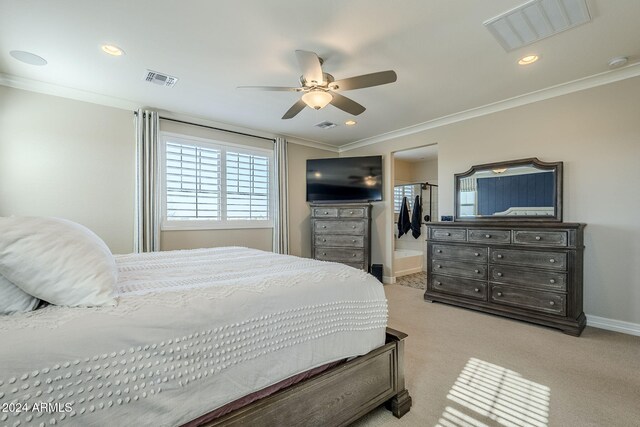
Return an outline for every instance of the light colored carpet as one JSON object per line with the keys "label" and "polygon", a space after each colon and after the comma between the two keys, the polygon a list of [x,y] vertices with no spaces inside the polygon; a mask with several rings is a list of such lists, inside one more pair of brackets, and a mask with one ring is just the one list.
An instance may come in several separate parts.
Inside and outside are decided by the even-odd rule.
{"label": "light colored carpet", "polygon": [[436,303],[423,302],[423,290],[389,284],[385,288],[390,308],[389,326],[407,333],[405,365],[407,387],[413,399],[412,410],[401,419],[397,419],[381,407],[353,425],[357,427],[374,427],[437,426],[446,427],[521,426],[586,427],[640,426],[640,338],[588,327],[578,339],[555,330]]}

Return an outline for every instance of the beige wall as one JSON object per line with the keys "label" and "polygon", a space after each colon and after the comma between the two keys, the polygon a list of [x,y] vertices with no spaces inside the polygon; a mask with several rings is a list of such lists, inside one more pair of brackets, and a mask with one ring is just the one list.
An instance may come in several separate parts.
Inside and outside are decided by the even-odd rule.
{"label": "beige wall", "polygon": [[412,180],[416,182],[427,182],[437,184],[438,178],[438,159],[430,159],[428,160],[420,161],[412,163]]}
{"label": "beige wall", "polygon": [[101,237],[115,254],[132,252],[133,245],[135,154],[134,121],[133,112],[0,86],[0,216],[18,215],[63,217],[85,225]]}
{"label": "beige wall", "polygon": [[394,159],[394,181],[395,185],[409,183],[413,182],[413,168],[410,162],[398,159]]}
{"label": "beige wall", "polygon": [[[568,222],[583,222],[588,224],[585,231],[585,313],[592,315],[640,324],[640,191],[636,188],[640,182],[640,77],[622,81],[433,129],[342,153],[349,156],[383,154],[433,143],[439,143],[438,174],[440,215],[453,214],[453,174],[468,170],[471,165],[536,156],[544,161],[564,161],[564,220]],[[373,262],[383,262],[388,275],[391,264],[391,235],[388,202],[374,207],[375,218]],[[386,168],[385,173],[392,176],[393,170]]]}
{"label": "beige wall", "polygon": [[288,145],[289,167],[288,176],[289,190],[290,254],[298,256],[307,257],[311,257],[311,238],[310,211],[309,206],[306,201],[306,159],[333,157],[338,157],[338,153],[291,143]]}

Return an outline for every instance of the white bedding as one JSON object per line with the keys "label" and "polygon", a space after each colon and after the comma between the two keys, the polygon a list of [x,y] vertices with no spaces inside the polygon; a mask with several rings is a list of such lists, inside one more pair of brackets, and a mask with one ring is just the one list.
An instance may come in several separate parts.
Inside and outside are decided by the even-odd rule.
{"label": "white bedding", "polygon": [[[34,312],[1,317],[0,325],[0,426],[52,424],[92,426],[97,425],[179,425],[238,398],[308,369],[348,357],[364,354],[384,343],[387,307],[382,285],[368,274],[343,265],[274,254],[245,248],[232,247],[116,256],[118,267],[118,305],[114,307],[84,308],[47,307]],[[1,410],[17,408],[11,402],[20,402],[22,412]],[[52,404],[42,411],[41,403]]]}

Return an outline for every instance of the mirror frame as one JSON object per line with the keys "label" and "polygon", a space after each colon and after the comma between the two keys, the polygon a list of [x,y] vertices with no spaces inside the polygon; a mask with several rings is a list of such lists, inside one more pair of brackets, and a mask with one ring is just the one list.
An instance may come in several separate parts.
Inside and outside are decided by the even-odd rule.
{"label": "mirror frame", "polygon": [[[530,158],[492,163],[472,166],[467,172],[455,174],[454,197],[454,206],[455,212],[454,221],[466,222],[467,221],[510,221],[533,222],[562,222],[563,204],[563,162],[544,162],[535,157]],[[460,217],[460,200],[459,196],[460,184],[461,179],[468,177],[478,171],[495,169],[496,168],[521,166],[531,164],[540,169],[555,171],[554,216],[514,216],[468,217]]]}

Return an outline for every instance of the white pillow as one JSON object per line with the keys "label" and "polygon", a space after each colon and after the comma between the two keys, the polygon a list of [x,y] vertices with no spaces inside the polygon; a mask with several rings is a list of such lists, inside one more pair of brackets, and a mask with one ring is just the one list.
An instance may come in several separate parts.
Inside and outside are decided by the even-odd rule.
{"label": "white pillow", "polygon": [[27,293],[35,297],[55,305],[72,306],[92,306],[115,305],[113,292],[117,278],[117,268],[113,257],[109,249],[103,241],[86,227],[63,219],[35,217],[9,217],[0,219],[0,274]]}
{"label": "white pillow", "polygon": [[26,293],[16,286],[3,276],[0,274],[0,315],[31,311],[35,309],[39,303],[38,299]]}

